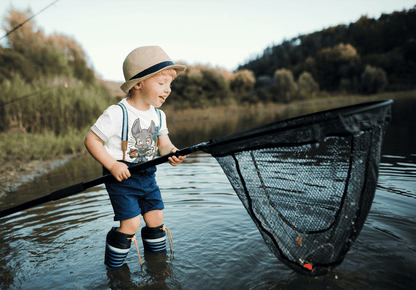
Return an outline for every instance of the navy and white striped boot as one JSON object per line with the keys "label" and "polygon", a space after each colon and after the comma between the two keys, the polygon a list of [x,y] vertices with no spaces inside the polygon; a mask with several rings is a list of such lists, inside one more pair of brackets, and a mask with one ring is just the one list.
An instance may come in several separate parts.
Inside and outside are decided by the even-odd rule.
{"label": "navy and white striped boot", "polygon": [[162,252],[166,251],[166,232],[162,229],[164,225],[162,225],[158,227],[146,227],[148,226],[143,227],[141,231],[141,235],[143,242],[144,249],[145,251],[156,252]]}
{"label": "navy and white striped boot", "polygon": [[122,267],[130,249],[131,244],[131,240],[134,235],[130,235],[118,232],[114,226],[107,234],[106,243],[105,256],[105,260],[104,262],[108,269],[116,269]]}

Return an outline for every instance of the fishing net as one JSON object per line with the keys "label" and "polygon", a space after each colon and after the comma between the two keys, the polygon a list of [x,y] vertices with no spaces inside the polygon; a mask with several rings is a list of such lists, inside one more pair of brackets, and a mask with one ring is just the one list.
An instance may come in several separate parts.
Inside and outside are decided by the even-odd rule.
{"label": "fishing net", "polygon": [[267,245],[280,261],[299,273],[312,276],[324,274],[342,262],[349,249],[361,231],[371,206],[375,191],[377,181],[381,147],[384,130],[390,119],[392,100],[362,104],[330,110],[277,122],[213,140],[211,144],[202,150],[216,158],[237,194],[258,228]]}

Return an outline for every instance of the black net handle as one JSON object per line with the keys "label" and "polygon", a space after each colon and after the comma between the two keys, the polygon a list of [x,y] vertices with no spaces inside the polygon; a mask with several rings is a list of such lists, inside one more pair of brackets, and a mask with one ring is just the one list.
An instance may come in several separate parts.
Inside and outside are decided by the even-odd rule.
{"label": "black net handle", "polygon": [[[50,201],[54,201],[80,193],[88,189],[107,182],[111,181],[116,180],[115,177],[110,174],[108,174],[92,180],[80,183],[55,191],[48,195],[27,202],[14,207],[9,208],[0,212],[0,218],[2,218],[15,213],[21,211],[37,206]],[[194,152],[199,151],[209,143],[205,142],[197,145],[179,150],[174,153],[171,153],[140,164],[134,165],[129,168],[130,173],[136,172],[147,169],[154,166],[167,162],[169,157],[176,156],[184,156]]]}

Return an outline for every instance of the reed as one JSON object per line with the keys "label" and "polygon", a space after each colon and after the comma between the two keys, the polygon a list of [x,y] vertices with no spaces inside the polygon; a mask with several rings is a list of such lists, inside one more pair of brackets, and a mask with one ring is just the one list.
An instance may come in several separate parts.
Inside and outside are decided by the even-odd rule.
{"label": "reed", "polygon": [[91,123],[110,105],[115,102],[111,95],[105,86],[99,83],[87,84],[72,77],[49,79],[41,81],[31,85],[27,85],[18,75],[11,79],[0,84],[0,106],[2,110],[0,121],[0,127],[5,131],[15,131],[17,130],[30,133],[42,133],[47,131],[51,131],[58,135],[65,135],[69,129],[74,128],[78,130]]}
{"label": "reed", "polygon": [[61,154],[70,154],[80,152],[85,150],[83,143],[87,131],[89,130],[87,128],[80,130],[69,128],[66,133],[58,136],[53,131],[45,131],[41,134],[22,132],[6,133],[0,134],[0,158],[15,157],[22,160],[44,159],[48,159]]}
{"label": "reed", "polygon": [[98,83],[88,84],[71,77],[60,77],[52,79],[46,79],[30,85],[26,84],[18,75],[0,84],[0,127],[3,131],[0,135],[0,157],[6,158],[12,156],[23,160],[40,159],[47,159],[58,155],[79,152],[84,150],[83,140],[91,125],[106,108],[116,102],[104,85]]}

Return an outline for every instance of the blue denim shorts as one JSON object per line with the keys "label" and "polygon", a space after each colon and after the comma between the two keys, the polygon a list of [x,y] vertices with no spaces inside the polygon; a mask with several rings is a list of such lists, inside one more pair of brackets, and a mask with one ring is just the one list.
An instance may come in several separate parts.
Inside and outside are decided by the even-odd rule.
{"label": "blue denim shorts", "polygon": [[[156,182],[155,177],[156,167],[152,167],[145,170],[133,173],[130,178],[121,182],[116,180],[106,183],[105,184],[115,215],[113,220],[117,221],[129,219],[153,210],[163,210],[164,206],[160,190]],[[103,174],[111,174],[105,167],[103,170]],[[130,167],[135,164],[122,161]]]}

